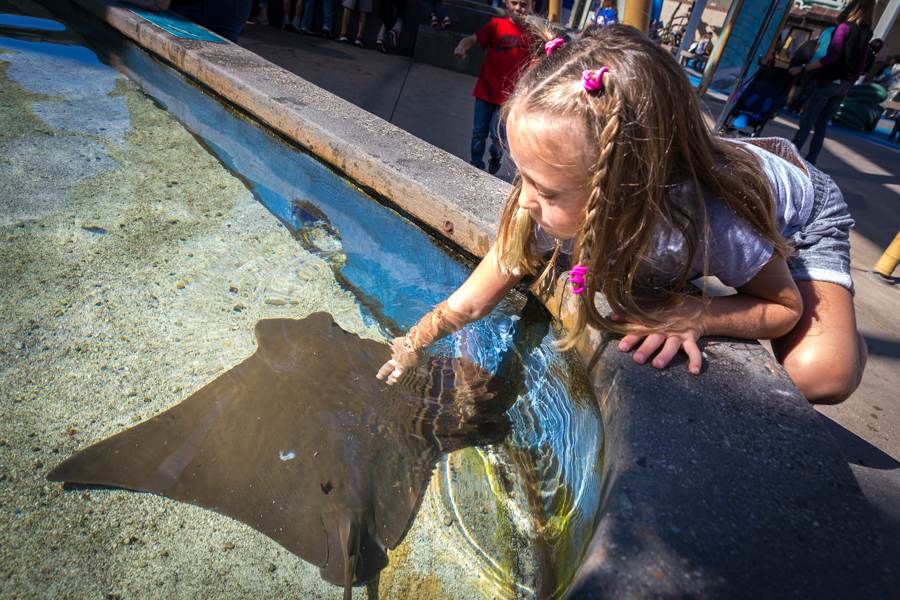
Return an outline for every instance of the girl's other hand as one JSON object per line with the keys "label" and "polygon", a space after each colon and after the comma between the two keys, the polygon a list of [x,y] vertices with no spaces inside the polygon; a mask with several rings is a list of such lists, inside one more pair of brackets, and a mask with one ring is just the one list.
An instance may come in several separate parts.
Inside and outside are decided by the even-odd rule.
{"label": "girl's other hand", "polygon": [[[697,344],[702,334],[701,327],[689,321],[683,330],[652,333],[634,333],[626,335],[620,342],[618,346],[620,351],[626,352],[640,344],[633,357],[634,361],[639,364],[643,364],[658,350],[660,351],[652,361],[653,366],[659,369],[665,368],[681,349],[687,354],[689,361],[688,366],[690,373],[699,374],[702,366],[702,354]],[[620,316],[613,314],[610,319],[617,322],[625,322]]]}

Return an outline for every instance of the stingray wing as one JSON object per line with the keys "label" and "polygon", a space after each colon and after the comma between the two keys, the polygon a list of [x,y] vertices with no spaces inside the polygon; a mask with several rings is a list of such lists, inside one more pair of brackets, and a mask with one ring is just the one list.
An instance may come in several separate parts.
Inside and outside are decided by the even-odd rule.
{"label": "stingray wing", "polygon": [[[419,505],[435,461],[441,452],[484,440],[485,424],[476,409],[491,406],[489,423],[500,423],[493,398],[510,401],[509,389],[468,361],[433,359],[393,387],[374,379],[374,373],[391,355],[387,346],[343,331],[327,313],[317,313],[302,320],[273,319],[258,322],[256,332],[259,346],[255,354],[166,412],[77,453],[50,472],[49,480],[105,485],[159,494],[228,515],[267,535],[308,562],[323,568],[323,577],[338,584],[345,580],[346,529],[361,534],[361,555],[369,549],[375,559],[382,546],[391,547],[399,543]],[[350,563],[356,562],[351,548]],[[369,568],[380,562],[369,560]]]}

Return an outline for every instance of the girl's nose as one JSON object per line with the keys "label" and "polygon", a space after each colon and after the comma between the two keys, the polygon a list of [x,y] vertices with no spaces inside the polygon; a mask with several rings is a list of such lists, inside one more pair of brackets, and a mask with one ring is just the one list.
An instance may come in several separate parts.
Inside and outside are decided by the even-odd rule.
{"label": "girl's nose", "polygon": [[539,208],[539,204],[536,199],[535,194],[529,190],[527,186],[523,186],[518,197],[518,205],[524,210],[530,210]]}

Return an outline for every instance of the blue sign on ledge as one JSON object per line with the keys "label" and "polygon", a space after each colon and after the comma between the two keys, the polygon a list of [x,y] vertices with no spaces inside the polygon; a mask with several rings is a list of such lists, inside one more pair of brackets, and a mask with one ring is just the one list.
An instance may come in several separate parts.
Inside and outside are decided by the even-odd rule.
{"label": "blue sign on ledge", "polygon": [[124,7],[168,32],[180,38],[221,43],[226,43],[226,40],[177,14],[170,12],[158,12],[146,10],[124,3],[119,4]]}

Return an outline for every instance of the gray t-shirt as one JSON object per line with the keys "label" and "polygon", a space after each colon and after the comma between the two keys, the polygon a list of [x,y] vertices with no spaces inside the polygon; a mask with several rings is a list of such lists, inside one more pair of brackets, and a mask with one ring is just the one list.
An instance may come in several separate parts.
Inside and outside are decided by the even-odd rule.
{"label": "gray t-shirt", "polygon": [[[710,231],[709,245],[710,255],[708,275],[714,275],[725,284],[732,287],[743,285],[753,278],[771,258],[774,247],[759,236],[748,223],[730,211],[725,202],[704,192]],[[814,201],[814,189],[809,177],[799,168],[778,156],[751,144],[735,142],[754,153],[758,158],[771,187],[772,194],[775,201],[777,222],[783,236],[789,238],[809,221]],[[660,222],[654,234],[655,246],[645,277],[648,284],[666,286],[676,282],[688,257],[683,234],[669,223]],[[684,206],[690,206],[696,196],[692,182],[674,186],[670,193],[672,200]],[[537,226],[535,240],[541,253],[554,249],[556,241]],[[689,279],[702,275],[704,261],[702,246]],[[561,250],[565,253],[567,244],[563,243]]]}

